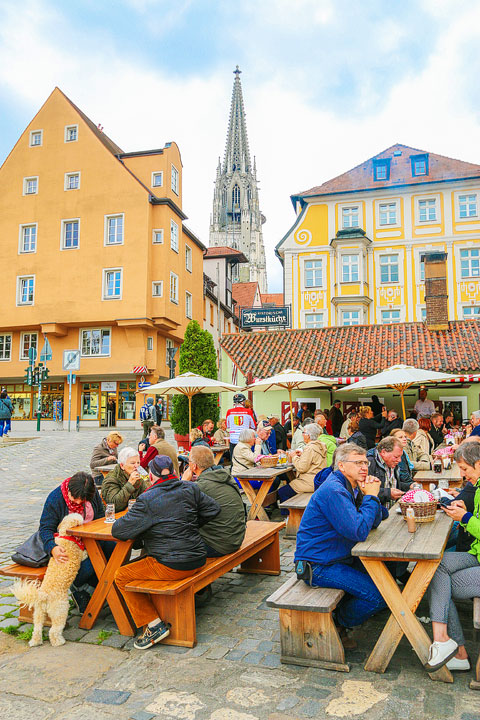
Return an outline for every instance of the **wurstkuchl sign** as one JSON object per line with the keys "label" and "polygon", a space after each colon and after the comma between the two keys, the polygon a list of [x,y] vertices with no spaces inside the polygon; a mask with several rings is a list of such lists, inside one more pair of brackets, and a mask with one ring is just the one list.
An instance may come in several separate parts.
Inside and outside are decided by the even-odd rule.
{"label": "wurstkuchl sign", "polygon": [[291,323],[290,316],[290,306],[283,307],[261,308],[243,308],[241,311],[241,328],[264,327],[290,327]]}

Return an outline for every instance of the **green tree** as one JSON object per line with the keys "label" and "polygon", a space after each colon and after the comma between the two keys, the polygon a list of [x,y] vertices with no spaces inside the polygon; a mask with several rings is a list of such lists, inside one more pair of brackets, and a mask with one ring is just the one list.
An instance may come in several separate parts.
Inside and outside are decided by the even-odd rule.
{"label": "green tree", "polygon": [[[215,348],[212,336],[208,331],[202,329],[197,321],[191,321],[188,325],[185,333],[184,340],[179,351],[179,373],[192,372],[213,379],[217,379],[217,361]],[[192,428],[200,425],[205,419],[210,418],[216,423],[219,417],[218,394],[198,394],[192,398]],[[174,431],[181,435],[188,435],[188,399],[184,396],[179,395],[173,397],[173,408],[171,416],[171,424]]]}

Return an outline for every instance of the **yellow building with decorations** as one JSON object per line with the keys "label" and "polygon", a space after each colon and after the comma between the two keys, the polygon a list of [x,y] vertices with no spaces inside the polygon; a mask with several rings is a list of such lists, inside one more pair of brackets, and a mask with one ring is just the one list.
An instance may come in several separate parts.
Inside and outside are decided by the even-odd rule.
{"label": "yellow building with decorations", "polygon": [[480,166],[397,144],[351,170],[310,190],[291,196],[298,218],[277,246],[276,253],[283,265],[285,302],[292,305],[292,328],[313,328],[369,324],[387,324],[425,320],[426,315],[423,254],[429,251],[446,252],[447,258],[448,313],[450,319],[480,319]]}

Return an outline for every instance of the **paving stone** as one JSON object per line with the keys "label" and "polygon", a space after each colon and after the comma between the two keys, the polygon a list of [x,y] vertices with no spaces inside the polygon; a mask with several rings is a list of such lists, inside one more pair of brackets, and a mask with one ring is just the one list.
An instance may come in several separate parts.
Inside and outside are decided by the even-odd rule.
{"label": "paving stone", "polygon": [[87,702],[97,703],[111,705],[121,705],[127,701],[131,694],[130,692],[122,691],[96,689],[85,698]]}
{"label": "paving stone", "polygon": [[209,650],[206,656],[209,659],[218,660],[223,658],[230,650],[230,648],[226,646],[221,646],[217,647],[214,647]]}
{"label": "paving stone", "polygon": [[297,695],[301,697],[321,699],[328,697],[331,693],[331,690],[328,690],[316,687],[310,686],[305,686],[297,689]]}
{"label": "paving stone", "polygon": [[188,653],[188,657],[200,657],[206,653],[209,649],[208,645],[198,645],[193,648],[190,649]]}
{"label": "paving stone", "polygon": [[257,649],[259,651],[265,652],[269,652],[273,650],[274,648],[274,643],[270,641],[264,640],[259,643]]}
{"label": "paving stone", "polygon": [[300,701],[298,697],[292,696],[288,696],[282,699],[277,705],[276,710],[282,711],[291,709],[297,705]]}
{"label": "paving stone", "polygon": [[439,693],[435,687],[436,692],[427,692],[424,701],[424,713],[426,717],[438,718],[451,717],[451,697],[445,693],[440,692]]}
{"label": "paving stone", "polygon": [[88,631],[81,629],[77,627],[66,628],[63,632],[63,635],[66,640],[74,642],[79,640],[86,635]]}
{"label": "paving stone", "polygon": [[258,665],[264,657],[264,653],[254,651],[248,653],[244,657],[242,661],[243,662],[254,665]]}
{"label": "paving stone", "polygon": [[238,650],[234,649],[236,650],[232,650],[225,655],[225,659],[232,661],[238,661],[242,659],[245,656],[246,652],[244,651]]}
{"label": "paving stone", "polygon": [[271,654],[266,654],[262,661],[261,660],[261,665],[272,668],[277,668],[281,667],[280,657],[279,655]]}
{"label": "paving stone", "polygon": [[89,631],[84,635],[80,638],[80,642],[85,643],[97,644],[99,639],[98,636],[99,630],[95,628]]}
{"label": "paving stone", "polygon": [[235,646],[235,650],[245,650],[247,651],[252,650],[257,648],[258,644],[258,640],[254,639],[243,639],[239,644]]}
{"label": "paving stone", "polygon": [[129,636],[125,636],[118,634],[113,634],[102,642],[102,646],[117,648],[123,648],[129,640],[130,638]]}
{"label": "paving stone", "polygon": [[323,717],[324,705],[312,700],[305,703],[299,708],[294,711],[304,717],[313,717],[317,718]]}
{"label": "paving stone", "polygon": [[153,713],[148,712],[148,711],[141,710],[136,712],[130,716],[129,720],[151,720],[155,718],[155,714]]}
{"label": "paving stone", "polygon": [[19,627],[20,623],[21,624],[18,620],[19,619],[15,617],[13,618],[5,618],[1,620],[0,621],[0,628],[7,628],[11,626],[15,627]]}

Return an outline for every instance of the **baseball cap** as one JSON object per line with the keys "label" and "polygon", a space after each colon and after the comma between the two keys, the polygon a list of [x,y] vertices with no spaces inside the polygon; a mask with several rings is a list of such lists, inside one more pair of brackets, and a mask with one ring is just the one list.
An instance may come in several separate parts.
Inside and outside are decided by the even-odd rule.
{"label": "baseball cap", "polygon": [[174,471],[173,463],[170,457],[165,455],[158,455],[152,460],[151,460],[148,466],[150,470],[155,476],[160,477],[163,471],[168,469],[171,475]]}

